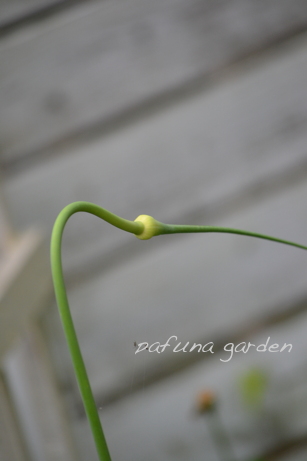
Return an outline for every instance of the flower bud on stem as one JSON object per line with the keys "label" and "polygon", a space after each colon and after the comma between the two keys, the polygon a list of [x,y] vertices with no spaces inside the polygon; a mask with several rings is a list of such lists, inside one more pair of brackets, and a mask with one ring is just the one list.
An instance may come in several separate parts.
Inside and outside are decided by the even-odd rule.
{"label": "flower bud on stem", "polygon": [[[113,225],[114,226],[127,232],[135,234],[139,239],[144,240],[150,239],[151,237],[164,234],[205,232],[219,232],[236,234],[260,238],[294,246],[300,248],[307,249],[305,246],[277,238],[251,232],[228,228],[205,226],[171,225],[162,223],[147,215],[141,215],[134,221],[129,221],[118,216],[94,204],[87,202],[74,202],[67,206],[61,211],[56,220],[53,228],[51,240],[51,265],[54,288],[60,315],[64,331],[70,352],[76,376],[86,413],[90,424],[98,455],[100,461],[111,461],[111,459],[102,428],[86,370],[80,349],[69,306],[66,291],[62,266],[61,251],[62,237],[65,225],[70,216],[77,212],[86,212],[94,215]],[[220,433],[219,437],[223,437]]]}

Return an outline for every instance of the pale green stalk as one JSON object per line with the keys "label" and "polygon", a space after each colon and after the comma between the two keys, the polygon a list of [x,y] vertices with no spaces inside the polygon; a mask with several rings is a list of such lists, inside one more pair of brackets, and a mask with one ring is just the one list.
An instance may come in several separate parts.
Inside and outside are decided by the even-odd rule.
{"label": "pale green stalk", "polygon": [[229,233],[255,237],[294,246],[303,249],[307,249],[307,247],[293,242],[261,234],[235,229],[220,227],[205,226],[171,225],[160,223],[150,216],[144,215],[139,216],[135,221],[131,221],[123,219],[104,209],[94,204],[86,202],[74,202],[67,206],[61,211],[56,220],[54,225],[51,240],[51,262],[52,274],[56,298],[60,315],[71,356],[76,376],[86,413],[89,421],[100,461],[111,461],[110,456],[93,396],[83,359],[81,353],[68,302],[63,274],[61,255],[61,248],[62,236],[65,225],[70,216],[77,212],[86,212],[94,215],[100,218],[116,227],[128,232],[134,234],[141,239],[148,239],[156,235],[180,233],[210,232]]}

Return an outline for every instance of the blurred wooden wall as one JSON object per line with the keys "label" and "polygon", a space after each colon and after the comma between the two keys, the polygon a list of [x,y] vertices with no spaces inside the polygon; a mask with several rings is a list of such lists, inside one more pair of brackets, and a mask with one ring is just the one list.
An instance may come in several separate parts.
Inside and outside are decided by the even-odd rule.
{"label": "blurred wooden wall", "polygon": [[[189,0],[128,0],[102,1],[2,0],[0,6],[0,164],[3,178],[2,185],[14,226],[21,230],[36,224],[49,236],[57,214],[67,204],[80,199],[94,202],[125,218],[134,220],[139,214],[148,214],[163,222],[220,225],[265,233],[307,244],[307,4],[305,0]],[[73,216],[65,231],[63,255],[71,305],[93,388],[114,460],[136,461],[219,460],[207,427],[194,413],[194,400],[199,390],[210,388],[218,395],[222,415],[239,460],[265,453],[268,459],[300,461],[307,458],[306,354],[307,338],[307,254],[300,250],[258,240],[228,235],[162,236],[144,243],[89,216]],[[80,460],[97,459],[73,375],[54,303],[45,312],[43,321],[60,388],[67,402]],[[214,342],[215,354],[135,353],[133,342],[164,342],[173,334],[180,342]],[[253,411],[241,401],[240,379],[252,369],[260,369],[268,380],[264,407]],[[271,344],[292,343],[291,353],[237,353],[228,363],[225,343],[264,343],[270,337]]]}

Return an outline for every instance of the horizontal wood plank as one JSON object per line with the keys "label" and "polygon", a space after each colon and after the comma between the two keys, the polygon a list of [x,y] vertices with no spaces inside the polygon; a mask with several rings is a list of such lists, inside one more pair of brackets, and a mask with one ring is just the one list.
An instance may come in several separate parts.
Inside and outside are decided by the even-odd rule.
{"label": "horizontal wood plank", "polygon": [[[307,413],[306,400],[307,392],[305,383],[306,371],[305,351],[307,346],[306,333],[307,317],[305,313],[292,321],[264,331],[259,335],[249,335],[245,340],[257,345],[264,344],[270,336],[270,344],[287,342],[293,345],[292,351],[279,353],[258,352],[254,349],[246,353],[235,353],[231,361],[223,363],[220,359],[225,359],[230,355],[224,351],[216,354],[207,362],[193,367],[149,388],[145,388],[136,395],[107,408],[101,408],[100,413],[111,454],[115,459],[133,461],[162,459],[168,461],[183,459],[203,460],[205,452],[207,460],[218,460],[214,442],[211,437],[208,422],[210,416],[198,416],[195,411],[195,402],[200,391],[211,390],[217,395],[219,414],[225,428],[231,439],[237,459],[252,459],[266,452],[274,452],[276,447],[286,444],[290,440],[306,436]],[[242,394],[242,377],[252,370],[262,371],[267,381],[267,385],[264,396],[264,407],[252,408],[245,403]],[[94,449],[87,428],[87,421],[78,419],[74,424],[81,452],[84,444],[88,456]],[[264,459],[287,460],[303,460],[307,446],[298,455],[294,446],[287,456]],[[147,372],[148,356],[143,355],[143,373]]]}
{"label": "horizontal wood plank", "polygon": [[[288,183],[304,180],[307,169],[307,111],[304,96],[307,92],[307,63],[306,38],[294,42],[276,55],[252,63],[210,90],[201,93],[190,99],[109,136],[73,149],[64,150],[54,161],[38,165],[12,178],[5,178],[4,189],[14,224],[18,228],[26,228],[34,223],[45,226],[49,235],[56,216],[65,205],[76,200],[86,200],[96,203],[125,218],[133,220],[140,214],[148,214],[163,222],[214,224],[221,216],[239,206],[247,205],[283,188]],[[65,231],[63,245],[65,269],[86,272],[91,261],[103,269],[126,253],[130,258],[139,247],[136,239],[88,215],[82,214],[71,218]],[[150,240],[145,246],[150,249],[153,244]]]}
{"label": "horizontal wood plank", "polygon": [[[280,314],[297,300],[306,297],[306,282],[307,252],[275,243],[232,235],[197,235],[191,236],[162,236],[156,238],[154,250],[100,276],[71,290],[69,296],[72,311],[95,393],[102,397],[130,387],[132,381],[136,384],[142,380],[142,370],[144,366],[144,353],[135,355],[134,342],[165,343],[170,336],[176,335],[181,343],[218,341],[233,336],[254,326],[272,314]],[[306,243],[305,231],[307,223],[306,203],[307,184],[303,183],[247,210],[239,212],[221,221],[221,225],[262,232]],[[59,363],[64,381],[71,381],[71,369],[66,346],[59,328],[58,314],[55,309],[49,315],[49,330],[56,339],[53,343],[54,357]],[[146,357],[146,372],[148,376],[159,374],[159,367],[170,366],[170,355],[166,350],[163,354],[148,353]],[[171,358],[180,364],[180,355],[174,354]],[[66,350],[66,360],[62,362],[64,354]],[[168,242],[161,246],[163,239]]]}
{"label": "horizontal wood plank", "polygon": [[1,124],[0,128],[2,159],[8,161],[34,151],[68,136],[73,136],[94,126],[99,130],[108,120],[153,98],[212,73],[266,45],[305,27],[307,23],[306,1],[302,0],[268,0],[261,7],[256,0],[225,0],[217,2],[194,0],[187,4],[184,0],[155,1],[131,0],[132,1],[97,2],[49,20],[42,24],[2,39],[0,46],[1,76],[0,89]]}

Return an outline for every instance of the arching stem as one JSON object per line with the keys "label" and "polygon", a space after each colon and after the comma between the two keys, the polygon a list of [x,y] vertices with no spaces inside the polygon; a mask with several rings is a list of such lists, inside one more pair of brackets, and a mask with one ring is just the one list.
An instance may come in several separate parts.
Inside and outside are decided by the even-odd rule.
{"label": "arching stem", "polygon": [[96,205],[85,202],[76,202],[69,205],[62,210],[58,216],[54,225],[51,240],[51,264],[53,280],[56,298],[64,331],[70,352],[76,376],[85,409],[91,428],[100,461],[111,461],[111,459],[102,428],[86,370],[80,349],[70,311],[67,297],[62,268],[61,251],[62,234],[66,223],[70,216],[77,212],[87,212],[95,215],[115,226],[126,231],[137,234],[142,232],[143,228],[142,224],[125,220]]}
{"label": "arching stem", "polygon": [[150,216],[141,215],[134,221],[125,220],[102,208],[97,205],[86,202],[74,202],[67,206],[61,211],[56,220],[53,228],[51,240],[51,264],[52,274],[56,298],[64,331],[70,352],[76,376],[85,409],[91,428],[100,461],[111,461],[111,459],[99,417],[78,341],[70,311],[63,274],[61,252],[62,237],[65,225],[70,216],[78,212],[86,212],[94,215],[118,228],[134,234],[141,239],[147,239],[157,235],[181,233],[194,233],[198,232],[203,233],[214,232],[236,234],[254,237],[277,242],[293,246],[307,250],[307,247],[296,243],[265,235],[242,230],[220,227],[204,226],[172,225],[160,223]]}

